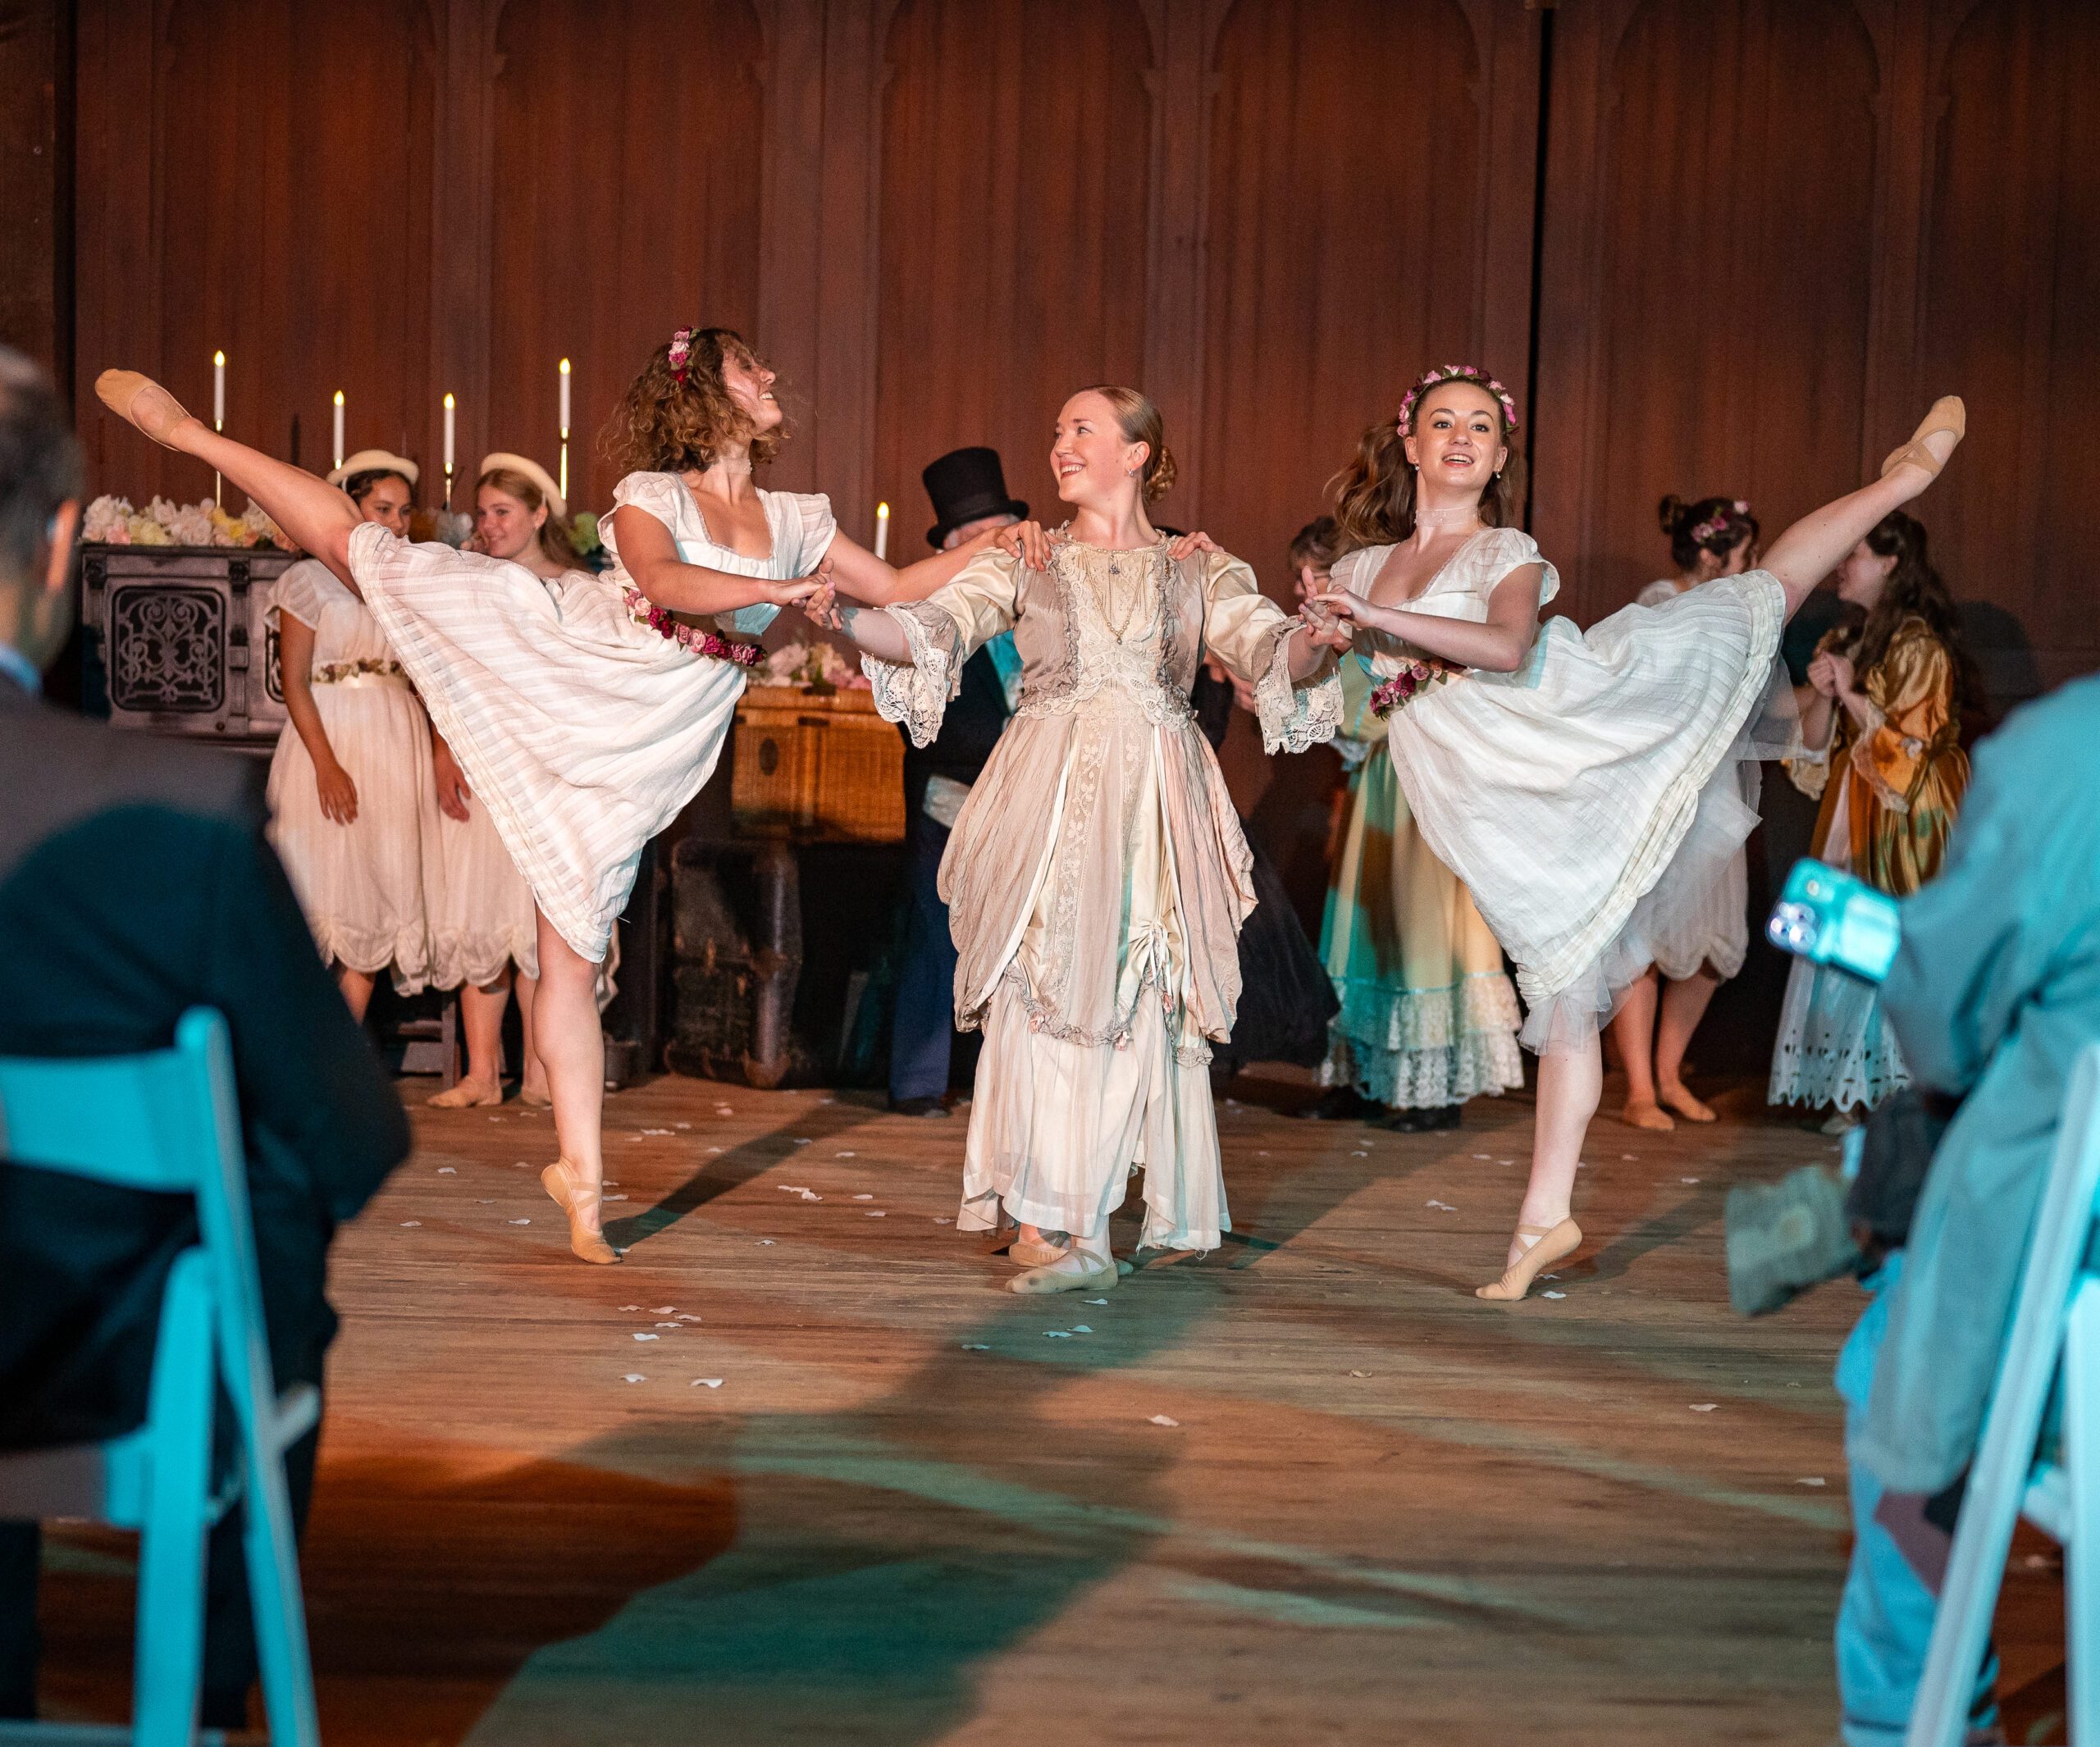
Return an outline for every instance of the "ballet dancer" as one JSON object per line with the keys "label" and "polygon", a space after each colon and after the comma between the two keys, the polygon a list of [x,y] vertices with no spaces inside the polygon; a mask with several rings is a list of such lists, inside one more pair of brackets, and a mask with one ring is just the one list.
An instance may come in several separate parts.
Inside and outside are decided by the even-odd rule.
{"label": "ballet dancer", "polygon": [[[1519,1301],[1541,1270],[1574,1252],[1582,1238],[1569,1207],[1580,1149],[1602,1088],[1599,1028],[1704,895],[1756,821],[1740,799],[1735,763],[1781,752],[1794,737],[1791,693],[1774,661],[1786,619],[1869,529],[1929,486],[1964,434],[1962,403],[1942,399],[1872,483],[1813,512],[1779,536],[1761,569],[1714,580],[1656,609],[1628,608],[1582,633],[1568,619],[1538,618],[1559,587],[1557,572],[1514,523],[1522,499],[1513,401],[1495,379],[1471,367],[1431,370],[1408,392],[1395,420],[1371,427],[1344,479],[1339,518],[1373,504],[1399,537],[1343,559],[1318,601],[1367,632],[1384,687],[1391,759],[1427,842],[1464,883],[1513,960],[1530,1010],[1522,1041],[1541,1056],[1531,1179],[1501,1278],[1477,1289],[1484,1300]],[[1783,699],[1783,720],[1765,711]]]}
{"label": "ballet dancer", "polygon": [[628,472],[602,528],[612,568],[556,598],[523,566],[434,544],[414,545],[360,517],[347,496],[312,475],[216,433],[144,376],[105,370],[96,384],[103,401],[154,441],[197,458],[268,510],[283,531],[367,602],[531,887],[535,901],[541,979],[532,1026],[552,1097],[559,1155],[541,1180],[568,1216],[573,1252],[593,1264],[619,1261],[601,1232],[603,1053],[596,980],[644,845],[673,819],[712,773],[755,653],[704,621],[728,614],[748,632],[819,586],[810,572],[829,555],[838,573],[883,588],[929,588],[961,568],[992,535],[897,573],[838,532],[826,497],[757,489],[752,469],[776,452],[783,431],[772,373],[731,330],[682,328],[656,350],[628,390],[608,427],[609,448]]}

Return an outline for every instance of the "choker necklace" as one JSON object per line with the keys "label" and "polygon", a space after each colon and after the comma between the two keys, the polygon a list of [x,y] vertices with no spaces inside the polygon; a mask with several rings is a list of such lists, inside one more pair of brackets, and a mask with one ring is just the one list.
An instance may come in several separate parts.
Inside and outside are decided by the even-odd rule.
{"label": "choker necklace", "polygon": [[1418,523],[1435,526],[1478,519],[1477,505],[1470,505],[1463,509],[1441,511],[1417,511],[1415,519]]}

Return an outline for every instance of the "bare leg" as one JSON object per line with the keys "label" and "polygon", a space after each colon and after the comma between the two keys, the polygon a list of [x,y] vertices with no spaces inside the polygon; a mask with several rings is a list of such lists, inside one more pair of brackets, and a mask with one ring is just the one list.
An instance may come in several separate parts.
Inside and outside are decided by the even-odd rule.
{"label": "bare leg", "polygon": [[[555,1123],[561,1156],[568,1162],[573,1181],[587,1188],[595,1202],[602,1184],[601,1124],[605,1067],[604,1047],[596,997],[596,965],[580,956],[542,915],[537,918],[541,974],[533,1014],[533,1033],[553,1099]],[[599,1229],[599,1215],[595,1207],[580,1217],[588,1230]]]}
{"label": "bare leg", "polygon": [[1655,1046],[1655,1075],[1662,1099],[1673,1109],[1692,1120],[1704,1123],[1716,1120],[1714,1111],[1685,1088],[1681,1078],[1683,1055],[1721,981],[1703,968],[1686,980],[1669,982],[1663,994]]}
{"label": "bare leg", "polygon": [[96,386],[103,400],[157,442],[201,459],[263,508],[297,546],[322,561],[355,593],[359,591],[349,570],[347,551],[349,535],[363,521],[358,509],[341,490],[311,474],[212,431],[204,422],[184,413],[158,385],[126,372],[105,372]]}
{"label": "bare leg", "polygon": [[1627,1075],[1628,1090],[1620,1119],[1630,1126],[1660,1132],[1670,1131],[1675,1124],[1658,1106],[1653,1065],[1655,1021],[1658,1001],[1657,974],[1652,966],[1628,988],[1623,1002],[1613,1023],[1613,1035]]}
{"label": "bare leg", "polygon": [[501,1024],[509,998],[511,970],[508,964],[496,978],[483,987],[463,986],[459,992],[462,1026],[466,1039],[468,1064],[465,1074],[457,1085],[428,1099],[427,1103],[441,1108],[459,1108],[501,1103]]}
{"label": "bare leg", "polygon": [[354,1019],[362,1024],[375,988],[375,974],[357,971],[339,963],[336,968],[336,981]]}
{"label": "bare leg", "polygon": [[[1574,1051],[1550,1051],[1539,1057],[1532,1165],[1518,1223],[1536,1229],[1549,1229],[1569,1216],[1573,1182],[1587,1126],[1598,1106],[1601,1091],[1601,1051],[1599,1039],[1593,1036],[1583,1047]],[[1529,1248],[1521,1238],[1513,1238],[1508,1259],[1513,1264]]]}
{"label": "bare leg", "polygon": [[[1762,566],[1784,586],[1788,617],[1863,536],[1890,513],[1922,494],[1934,477],[1913,462],[1894,467],[1886,476],[1815,511],[1788,527],[1770,547]],[[1933,431],[1919,440],[1942,464],[1960,440],[1952,429]]]}
{"label": "bare leg", "polygon": [[520,1094],[542,1102],[548,1097],[546,1070],[537,1052],[533,1029],[534,1012],[539,981],[519,971],[514,976],[514,988],[521,1015],[522,1057],[520,1070]]}

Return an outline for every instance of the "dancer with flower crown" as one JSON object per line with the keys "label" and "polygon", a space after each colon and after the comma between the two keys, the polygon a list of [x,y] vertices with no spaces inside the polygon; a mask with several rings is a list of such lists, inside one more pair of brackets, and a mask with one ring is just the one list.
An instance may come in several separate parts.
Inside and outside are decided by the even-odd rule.
{"label": "dancer with flower crown", "polygon": [[1683,928],[1756,821],[1739,796],[1737,763],[1778,755],[1792,741],[1792,694],[1774,659],[1786,619],[1866,531],[1930,486],[1965,432],[1964,408],[1953,396],[1937,402],[1910,441],[1888,458],[1879,480],[1809,514],[1778,537],[1762,569],[1711,582],[1659,607],[1626,609],[1582,633],[1569,620],[1538,616],[1559,588],[1558,572],[1515,524],[1523,497],[1514,399],[1494,377],[1471,365],[1429,370],[1405,395],[1397,418],[1371,427],[1342,479],[1336,515],[1347,552],[1319,600],[1367,635],[1380,674],[1392,759],[1425,840],[1464,883],[1513,960],[1529,1011],[1522,1041],[1541,1056],[1531,1178],[1500,1279],[1477,1290],[1485,1300],[1519,1301],[1542,1269],[1573,1252],[1582,1239],[1569,1207],[1582,1142],[1602,1088],[1599,1030],[1667,938]]}
{"label": "dancer with flower crown", "polygon": [[927,591],[959,570],[994,537],[988,535],[899,573],[839,533],[825,496],[764,491],[751,477],[783,440],[773,374],[730,330],[684,328],[655,352],[614,411],[607,435],[627,473],[602,528],[613,568],[555,593],[525,566],[438,545],[415,545],[361,517],[341,491],[308,473],[217,434],[143,375],[106,370],[96,386],[105,404],[162,445],[196,457],[267,509],[289,537],[348,585],[369,606],[533,892],[541,981],[533,1017],[534,1041],[546,1069],[560,1152],[541,1180],[569,1218],[572,1250],[587,1262],[618,1261],[600,1228],[602,1054],[596,979],[644,846],[698,791],[713,770],[756,650],[722,632],[760,631],[782,606],[810,595],[818,562],[870,591]]}

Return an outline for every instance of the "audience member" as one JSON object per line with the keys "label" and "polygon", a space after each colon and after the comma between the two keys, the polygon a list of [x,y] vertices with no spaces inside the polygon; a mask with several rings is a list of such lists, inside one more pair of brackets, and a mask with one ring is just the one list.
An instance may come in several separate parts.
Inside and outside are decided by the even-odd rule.
{"label": "audience member", "polygon": [[[1844,1398],[1856,1541],[1836,1635],[1845,1742],[1854,1747],[1901,1740],[1922,1668],[1963,1479],[1972,1459],[2011,1321],[2017,1286],[2052,1155],[2068,1077],[2077,1054],[2100,1033],[2100,677],[2086,677],[2021,710],[1978,749],[1974,778],[1938,876],[1902,905],[1902,944],[1881,998],[1911,1075],[1940,1104],[1960,1103],[1933,1157],[1902,1246],[1882,1255],[1874,1232],[1860,1226],[1871,1303],[1840,1355],[1837,1384]],[[1972,1741],[1992,1737],[1991,1670],[1986,1667],[1974,1697]]]}
{"label": "audience member", "polygon": [[[277,1385],[319,1382],[336,1320],[324,1293],[327,1252],[336,1224],[355,1215],[409,1147],[404,1112],[321,961],[285,873],[264,841],[258,768],[221,752],[180,747],[72,718],[38,701],[41,670],[64,644],[71,615],[70,561],[82,492],[80,454],[50,384],[21,355],[0,348],[0,1054],[78,1056],[165,1048],[184,1010],[201,1004],[222,1011],[231,1028],[265,1311]],[[172,1257],[196,1240],[194,1211],[185,1199],[103,1187],[7,1158],[0,1161],[0,1448],[34,1448],[111,1438],[143,1421],[161,1291]],[[256,1660],[235,1511],[211,1536],[203,1721],[208,1727],[244,1727]],[[34,1716],[38,1526],[0,1523],[0,1718]],[[287,1456],[295,1512],[304,1521],[317,1439],[310,1433]]]}

